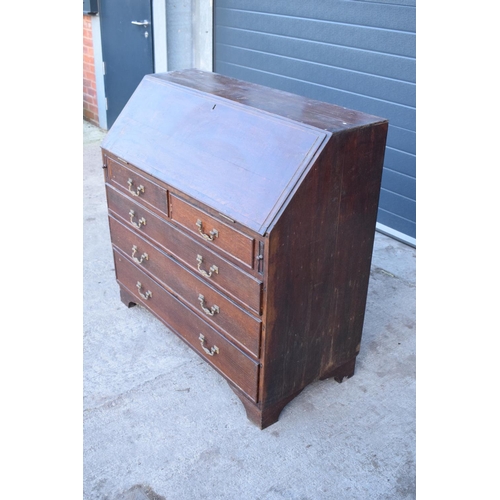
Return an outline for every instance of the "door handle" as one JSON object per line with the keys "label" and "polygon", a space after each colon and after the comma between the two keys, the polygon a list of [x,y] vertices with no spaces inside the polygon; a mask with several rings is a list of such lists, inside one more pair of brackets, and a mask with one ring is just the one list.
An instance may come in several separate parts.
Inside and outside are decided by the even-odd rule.
{"label": "door handle", "polygon": [[149,21],[145,20],[143,21],[132,21],[131,23],[135,25],[141,26],[145,26],[146,27],[150,24]]}

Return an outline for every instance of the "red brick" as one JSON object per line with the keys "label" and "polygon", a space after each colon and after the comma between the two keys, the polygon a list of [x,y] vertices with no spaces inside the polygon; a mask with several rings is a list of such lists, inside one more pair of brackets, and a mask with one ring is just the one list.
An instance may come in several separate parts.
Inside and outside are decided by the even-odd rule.
{"label": "red brick", "polygon": [[84,116],[90,117],[94,120],[98,121],[98,111],[95,109],[90,109],[86,107],[83,108],[84,114]]}
{"label": "red brick", "polygon": [[95,78],[93,77],[90,79],[84,77],[83,85],[84,89],[88,89],[87,90],[96,88],[95,87]]}
{"label": "red brick", "polygon": [[90,15],[84,15],[83,18],[83,116],[89,121],[99,125],[98,115],[97,96],[95,78],[95,68],[92,33],[92,23]]}
{"label": "red brick", "polygon": [[84,94],[83,97],[83,101],[86,103],[92,103],[92,99],[96,99],[97,98],[87,95],[89,94]]}
{"label": "red brick", "polygon": [[84,93],[89,96],[91,97],[95,97],[97,94],[96,90],[94,88],[90,87],[85,87],[84,89]]}
{"label": "red brick", "polygon": [[95,103],[86,103],[85,108],[86,109],[90,110],[90,111],[95,113],[98,114],[98,109]]}
{"label": "red brick", "polygon": [[94,124],[98,124],[98,119],[95,113],[92,112],[88,110],[84,110],[84,117],[90,121],[96,123]]}

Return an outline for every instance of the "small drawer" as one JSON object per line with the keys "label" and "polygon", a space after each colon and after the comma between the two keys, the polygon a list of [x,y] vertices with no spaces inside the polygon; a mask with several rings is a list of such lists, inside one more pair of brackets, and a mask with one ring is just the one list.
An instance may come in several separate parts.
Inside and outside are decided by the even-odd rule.
{"label": "small drawer", "polygon": [[112,158],[108,157],[107,161],[108,175],[108,181],[113,185],[130,196],[134,199],[143,204],[161,212],[167,214],[167,195],[165,189],[147,179],[138,173],[135,169],[127,167]]}
{"label": "small drawer", "polygon": [[179,297],[207,321],[221,330],[228,337],[257,358],[259,354],[261,325],[261,320],[246,312],[210,286],[202,279],[191,272],[167,255],[110,216],[109,220],[112,243],[122,252],[135,262],[137,266],[152,276],[174,295]]}
{"label": "small drawer", "polygon": [[259,365],[195,314],[167,291],[139,269],[125,257],[115,251],[114,255],[117,279],[120,284],[143,305],[153,313],[184,340],[203,358],[227,379],[257,403]]}
{"label": "small drawer", "polygon": [[214,218],[205,212],[199,209],[170,193],[170,215],[173,221],[177,222],[195,235],[209,246],[227,253],[248,267],[253,268],[255,239]]}
{"label": "small drawer", "polygon": [[207,248],[201,242],[190,237],[184,232],[180,230],[145,208],[133,202],[129,197],[122,194],[107,184],[106,191],[110,213],[116,217],[128,228],[150,240],[169,254],[173,255],[202,279],[259,315],[261,314],[262,282],[246,273],[241,269]]}

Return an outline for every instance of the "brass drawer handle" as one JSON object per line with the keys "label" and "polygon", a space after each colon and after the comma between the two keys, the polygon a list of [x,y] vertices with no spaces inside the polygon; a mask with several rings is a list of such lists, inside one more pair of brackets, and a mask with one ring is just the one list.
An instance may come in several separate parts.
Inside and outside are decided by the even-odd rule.
{"label": "brass drawer handle", "polygon": [[131,256],[134,261],[140,264],[142,264],[143,261],[148,259],[149,258],[147,253],[143,253],[140,258],[135,257],[135,255],[138,249],[136,245],[133,245],[132,249],[132,253]]}
{"label": "brass drawer handle", "polygon": [[203,262],[203,260],[202,256],[198,254],[196,259],[198,263],[197,267],[198,267],[199,272],[204,276],[208,278],[212,277],[212,273],[214,273],[218,274],[218,267],[214,265],[213,265],[209,268],[209,272],[207,272],[200,267]]}
{"label": "brass drawer handle", "polygon": [[146,225],[146,219],[143,217],[140,218],[138,222],[139,223],[134,222],[135,213],[134,210],[131,209],[129,212],[130,219],[130,223],[135,227],[140,229],[141,225]]}
{"label": "brass drawer handle", "polygon": [[144,193],[145,189],[143,185],[139,185],[136,190],[135,193],[132,189],[133,181],[131,178],[129,178],[127,184],[128,182],[128,189],[130,193],[134,196],[139,197],[141,193]]}
{"label": "brass drawer handle", "polygon": [[214,356],[214,354],[219,354],[219,349],[218,347],[214,345],[211,349],[207,349],[204,345],[205,341],[205,339],[204,335],[200,333],[199,339],[201,343],[202,348],[205,352],[207,354],[210,356]]}
{"label": "brass drawer handle", "polygon": [[152,292],[148,290],[144,295],[141,291],[142,287],[142,284],[138,281],[136,285],[137,288],[139,292],[139,294],[143,299],[147,300],[152,297]]}
{"label": "brass drawer handle", "polygon": [[201,294],[200,293],[198,299],[199,301],[202,309],[207,315],[214,316],[215,314],[220,312],[220,310],[218,306],[214,305],[209,309],[204,306],[205,297]]}
{"label": "brass drawer handle", "polygon": [[218,230],[214,229],[208,234],[204,234],[202,227],[202,222],[199,218],[196,223],[196,225],[198,228],[199,232],[204,239],[208,241],[213,241],[215,237],[219,236]]}

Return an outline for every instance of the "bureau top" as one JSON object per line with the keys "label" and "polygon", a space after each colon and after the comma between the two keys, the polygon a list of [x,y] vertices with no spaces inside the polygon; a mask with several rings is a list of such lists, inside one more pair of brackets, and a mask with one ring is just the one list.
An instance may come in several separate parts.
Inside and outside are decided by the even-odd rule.
{"label": "bureau top", "polygon": [[154,74],[154,77],[201,91],[216,96],[220,96],[233,101],[305,124],[335,133],[350,129],[387,121],[382,118],[328,103],[311,99],[291,93],[209,72],[193,69]]}
{"label": "bureau top", "polygon": [[261,234],[265,234],[267,229],[316,154],[334,133],[385,121],[379,118],[249,83],[198,70],[184,70],[175,72],[145,76],[142,81],[109,131],[102,144],[104,150],[114,154],[164,182]]}

